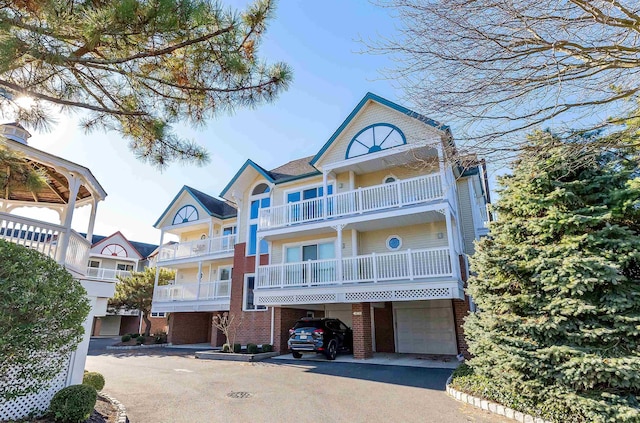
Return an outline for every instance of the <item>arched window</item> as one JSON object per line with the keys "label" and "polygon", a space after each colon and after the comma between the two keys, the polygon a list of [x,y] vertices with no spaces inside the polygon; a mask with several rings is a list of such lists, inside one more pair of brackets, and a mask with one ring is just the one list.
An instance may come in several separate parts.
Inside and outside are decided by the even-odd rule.
{"label": "arched window", "polygon": [[197,220],[199,218],[197,209],[191,205],[186,205],[179,210],[174,217],[172,224],[175,225]]}
{"label": "arched window", "polygon": [[266,193],[270,192],[270,189],[268,185],[264,183],[261,183],[254,188],[252,192],[252,195],[257,195]]}
{"label": "arched window", "polygon": [[397,181],[397,179],[396,177],[392,175],[388,175],[383,179],[383,183],[388,184],[388,183],[392,183]]}
{"label": "arched window", "polygon": [[378,123],[366,127],[355,135],[347,148],[346,159],[360,156],[381,151],[387,149],[406,144],[406,138],[400,129],[393,125],[386,123]]}
{"label": "arched window", "polygon": [[101,254],[104,255],[120,257],[127,257],[128,255],[126,251],[121,245],[117,244],[109,244],[102,249]]}

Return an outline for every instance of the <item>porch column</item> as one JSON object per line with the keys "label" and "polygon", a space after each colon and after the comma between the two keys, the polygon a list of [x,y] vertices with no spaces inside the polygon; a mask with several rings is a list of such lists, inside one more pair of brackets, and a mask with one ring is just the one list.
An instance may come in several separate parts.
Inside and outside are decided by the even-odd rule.
{"label": "porch column", "polygon": [[64,264],[66,257],[66,253],[69,241],[72,219],[79,189],[81,185],[81,180],[72,173],[68,179],[69,185],[69,197],[64,214],[64,221],[61,223],[64,228],[64,232],[61,236],[60,242],[58,246],[56,259],[59,264]]}
{"label": "porch column", "polygon": [[94,230],[95,221],[97,210],[98,202],[94,197],[94,199],[91,204],[91,211],[89,223],[87,231],[87,235],[86,238],[91,244]]}
{"label": "porch column", "polygon": [[454,245],[455,241],[453,235],[451,211],[447,206],[445,214],[448,242],[449,252],[451,264],[452,274],[455,277],[461,278],[461,273],[459,259]]}
{"label": "porch column", "polygon": [[343,229],[345,225],[337,225],[333,227],[337,232],[337,243],[336,254],[337,264],[336,275],[338,281],[342,281],[343,277],[342,249],[343,240],[342,235]]}
{"label": "porch column", "polygon": [[353,355],[355,359],[366,359],[374,357],[373,356],[372,323],[371,308],[369,303],[354,303],[352,306],[352,318],[353,340]]}
{"label": "porch column", "polygon": [[327,199],[328,192],[327,185],[327,179],[328,171],[324,170],[323,171],[323,194],[322,198],[323,206],[323,218],[327,220],[327,214],[328,210]]}
{"label": "porch column", "polygon": [[161,229],[161,233],[159,246],[158,253],[156,256],[156,272],[154,286],[154,296],[156,292],[158,285],[160,268],[159,263],[161,252],[162,252],[164,235],[164,229]]}
{"label": "porch column", "polygon": [[255,281],[257,285],[258,279],[258,273],[260,261],[260,250],[261,242],[263,238],[258,234],[256,234],[256,245],[255,266]]}
{"label": "porch column", "polygon": [[197,286],[196,299],[197,300],[199,300],[200,296],[201,283],[202,275],[202,261],[199,261],[198,264]]}

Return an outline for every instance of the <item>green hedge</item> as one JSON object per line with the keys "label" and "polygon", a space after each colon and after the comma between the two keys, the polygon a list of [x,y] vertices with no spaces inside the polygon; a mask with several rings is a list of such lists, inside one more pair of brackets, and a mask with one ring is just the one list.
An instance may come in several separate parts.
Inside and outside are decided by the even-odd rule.
{"label": "green hedge", "polygon": [[95,372],[84,372],[82,384],[85,385],[91,386],[98,391],[102,390],[105,384],[105,380],[102,374]]}
{"label": "green hedge", "polygon": [[248,344],[247,345],[247,353],[250,354],[257,354],[258,352],[258,347],[256,344],[250,343]]}
{"label": "green hedge", "polygon": [[51,416],[58,422],[65,423],[80,423],[89,418],[95,406],[97,398],[97,390],[91,386],[85,385],[72,385],[59,391],[54,395],[49,408]]}

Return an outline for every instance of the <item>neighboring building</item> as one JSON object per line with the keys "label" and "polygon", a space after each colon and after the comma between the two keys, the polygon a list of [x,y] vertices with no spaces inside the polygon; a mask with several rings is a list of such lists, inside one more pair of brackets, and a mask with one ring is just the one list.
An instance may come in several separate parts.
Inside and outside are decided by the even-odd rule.
{"label": "neighboring building", "polygon": [[354,330],[354,357],[367,359],[374,351],[453,355],[467,353],[462,331],[462,319],[473,305],[463,291],[468,273],[467,256],[473,252],[473,241],[486,234],[488,191],[484,163],[471,158],[458,159],[449,128],[376,95],[367,94],[315,156],[295,160],[269,171],[248,159],[221,193],[224,202],[185,186],[154,226],[164,233],[178,234],[180,242],[160,254],[158,264],[178,269],[175,285],[155,288],[153,311],[170,311],[169,341],[175,343],[209,342],[219,346],[223,340],[211,325],[212,314],[228,310],[243,320],[235,339],[241,343],[273,343],[277,351],[285,352],[289,329],[298,318],[312,315],[338,317]]}
{"label": "neighboring building", "polygon": [[[130,276],[132,271],[142,272],[146,267],[152,267],[149,258],[157,249],[157,245],[132,241],[129,240],[119,231],[109,236],[94,235],[92,239],[93,244],[90,250],[86,274],[90,279],[118,282],[118,277],[125,277]],[[107,315],[100,317],[95,317],[91,336],[115,336],[133,333],[138,333],[144,330],[140,310],[107,310]],[[155,313],[151,318],[152,326],[151,333],[168,331],[167,322],[164,313]]]}
{"label": "neighboring building", "polygon": [[[17,243],[35,249],[52,258],[65,267],[85,288],[92,309],[84,324],[85,334],[77,349],[73,354],[63,376],[55,380],[49,390],[17,398],[0,406],[0,420],[12,420],[23,416],[10,416],[4,412],[8,410],[27,412],[47,407],[52,396],[56,390],[68,385],[81,383],[88,349],[90,331],[94,316],[104,316],[106,312],[107,300],[113,295],[115,286],[114,281],[96,280],[86,276],[86,266],[91,245],[87,239],[91,239],[95,220],[98,203],[106,198],[106,193],[88,168],[29,146],[26,141],[32,135],[17,123],[0,125],[0,134],[7,139],[6,144],[9,149],[19,152],[35,167],[45,171],[48,181],[46,189],[35,194],[25,190],[6,190],[0,200],[0,239]],[[54,223],[20,216],[20,209],[34,207],[52,210],[58,213],[59,221]],[[86,205],[91,207],[86,237],[71,229],[75,210]]]}

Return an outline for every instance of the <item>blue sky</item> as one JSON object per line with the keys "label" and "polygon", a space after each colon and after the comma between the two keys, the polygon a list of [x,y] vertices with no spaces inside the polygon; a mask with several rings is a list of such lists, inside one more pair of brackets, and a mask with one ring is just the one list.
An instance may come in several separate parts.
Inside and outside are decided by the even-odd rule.
{"label": "blue sky", "polygon": [[[30,145],[89,167],[108,193],[107,199],[99,205],[95,234],[108,235],[120,229],[129,240],[158,243],[160,235],[152,226],[183,185],[189,185],[216,197],[246,159],[250,158],[266,168],[273,168],[290,160],[314,154],[324,143],[368,90],[393,101],[401,101],[402,92],[394,88],[390,81],[381,80],[378,70],[393,65],[386,57],[358,53],[365,47],[356,40],[393,35],[395,23],[388,11],[363,1],[354,2],[330,1],[320,2],[288,1],[279,3],[276,18],[271,21],[259,54],[268,61],[285,61],[293,70],[293,81],[290,88],[273,103],[253,109],[237,110],[234,115],[221,115],[201,129],[179,128],[186,136],[207,147],[212,161],[202,168],[174,164],[161,173],[154,168],[135,159],[124,141],[115,133],[84,133],[76,124],[78,116],[61,117],[53,132],[40,134],[35,132],[29,141]],[[74,217],[74,228],[85,232],[88,212],[87,207]],[[227,5],[241,8],[247,1],[226,1]]]}

